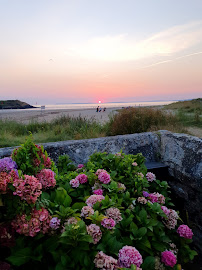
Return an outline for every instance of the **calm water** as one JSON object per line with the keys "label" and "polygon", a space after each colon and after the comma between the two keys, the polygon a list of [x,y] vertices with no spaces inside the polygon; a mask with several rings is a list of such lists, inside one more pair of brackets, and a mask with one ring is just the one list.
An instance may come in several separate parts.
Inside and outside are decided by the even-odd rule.
{"label": "calm water", "polygon": [[[88,109],[97,108],[97,106],[100,106],[102,108],[107,107],[105,108],[118,107],[127,107],[132,106],[130,107],[145,106],[151,106],[164,105],[169,104],[175,102],[173,101],[158,101],[156,102],[141,102],[123,103],[102,103],[100,104],[96,103],[76,104],[55,104],[45,105],[45,109],[48,110],[70,109]],[[32,106],[37,106],[37,108],[27,109],[22,110],[24,111],[37,110],[41,110],[41,105],[34,105]],[[13,109],[11,110],[1,110],[4,111],[18,111],[21,109]]]}

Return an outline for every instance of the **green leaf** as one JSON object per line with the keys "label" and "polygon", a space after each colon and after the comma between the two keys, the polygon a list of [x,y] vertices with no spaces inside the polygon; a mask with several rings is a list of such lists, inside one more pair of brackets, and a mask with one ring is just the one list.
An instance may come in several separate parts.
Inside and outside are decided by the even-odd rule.
{"label": "green leaf", "polygon": [[149,256],[145,258],[143,264],[141,266],[142,269],[145,270],[153,270],[155,265],[155,258],[151,256]]}
{"label": "green leaf", "polygon": [[84,265],[87,266],[91,265],[91,260],[87,254],[86,255],[85,257],[84,255]]}
{"label": "green leaf", "polygon": [[57,248],[59,244],[58,241],[58,236],[54,236],[49,238],[43,243],[45,244],[43,244],[46,249],[48,252],[55,251]]}
{"label": "green leaf", "polygon": [[68,261],[67,258],[67,256],[62,255],[61,258],[61,262],[63,266],[66,266]]}
{"label": "green leaf", "polygon": [[139,229],[138,232],[139,237],[140,237],[144,236],[147,232],[147,228],[143,227]]}
{"label": "green leaf", "polygon": [[162,243],[158,242],[154,242],[153,240],[152,244],[152,248],[153,247],[158,251],[162,252],[166,249],[166,245]]}
{"label": "green leaf", "polygon": [[64,188],[60,187],[58,189],[57,187],[55,201],[60,204],[64,204],[63,203],[67,195],[69,196],[67,193],[67,192]]}
{"label": "green leaf", "polygon": [[83,206],[86,206],[86,204],[82,202],[77,202],[73,204],[71,208],[74,209],[76,209],[81,210]]}
{"label": "green leaf", "polygon": [[65,207],[69,207],[70,206],[72,201],[71,197],[67,194],[64,201],[63,200],[63,204]]}
{"label": "green leaf", "polygon": [[139,216],[142,221],[145,222],[147,218],[147,213],[145,209],[143,209],[139,212]]}
{"label": "green leaf", "polygon": [[66,268],[65,266],[65,269],[63,265],[60,261],[56,266],[55,270],[65,270]]}
{"label": "green leaf", "polygon": [[7,258],[8,261],[12,264],[18,266],[20,266],[28,262],[31,258],[32,253],[32,249],[28,247],[26,248],[24,248],[17,251],[12,255]]}
{"label": "green leaf", "polygon": [[42,192],[41,197],[41,199],[44,199],[49,200],[50,199],[50,195],[46,192]]}
{"label": "green leaf", "polygon": [[150,249],[151,249],[151,245],[148,239],[144,239],[146,240],[141,240],[141,244]]}

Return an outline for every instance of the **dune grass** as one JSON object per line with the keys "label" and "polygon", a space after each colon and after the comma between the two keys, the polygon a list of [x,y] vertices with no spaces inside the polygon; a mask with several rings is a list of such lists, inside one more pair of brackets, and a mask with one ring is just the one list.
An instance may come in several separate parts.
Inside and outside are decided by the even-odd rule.
{"label": "dune grass", "polygon": [[179,133],[188,133],[186,127],[191,126],[196,126],[201,127],[202,120],[200,114],[196,115],[197,114],[188,113],[181,110],[177,110],[177,113],[169,113],[163,110],[151,108],[139,107],[141,108],[135,108],[123,109],[118,112],[118,114],[112,115],[109,122],[103,125],[95,121],[80,117],[74,118],[75,117],[65,116],[61,117],[50,122],[31,122],[28,124],[19,123],[14,121],[6,120],[0,120],[0,147],[18,146],[25,141],[25,138],[32,132],[35,143],[40,143],[70,140],[76,140],[94,138],[116,135],[130,134],[151,131],[155,131],[163,129]]}
{"label": "dune grass", "polygon": [[67,116],[68,117],[62,117],[52,121],[51,123],[45,122],[41,123],[37,122],[32,122],[28,124],[18,123],[14,121],[7,121],[0,120],[0,147],[4,147],[15,146],[20,144],[24,142],[25,138],[32,132],[34,140],[38,143],[52,142],[57,141],[76,139],[84,139],[95,138],[105,136],[105,132],[104,127],[100,124],[94,121],[89,120],[80,117],[76,118],[72,118]]}
{"label": "dune grass", "polygon": [[150,131],[154,131],[158,130],[163,129],[169,130],[175,132],[187,132],[183,126],[180,122],[177,116],[176,116],[171,113],[167,113],[161,110],[150,108],[130,108],[128,109],[124,109],[119,112],[120,113],[115,115],[110,119],[110,123],[108,124],[107,135],[119,135],[137,133]]}
{"label": "dune grass", "polygon": [[199,99],[195,99],[184,101],[175,102],[164,106],[165,109],[169,109],[176,110],[180,109],[183,110],[183,111],[188,113],[195,112],[195,110],[198,110],[202,115],[202,98],[197,98]]}
{"label": "dune grass", "polygon": [[199,99],[196,99],[185,101],[176,102],[165,106],[164,107],[165,110],[172,110],[176,115],[180,122],[186,127],[195,127],[202,128],[202,100],[201,98],[197,98]]}

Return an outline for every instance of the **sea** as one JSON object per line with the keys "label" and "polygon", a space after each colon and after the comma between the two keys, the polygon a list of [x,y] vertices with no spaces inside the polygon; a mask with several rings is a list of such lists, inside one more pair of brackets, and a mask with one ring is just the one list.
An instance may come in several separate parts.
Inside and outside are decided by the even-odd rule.
{"label": "sea", "polygon": [[[134,107],[151,106],[155,106],[166,105],[174,102],[176,101],[150,101],[146,102],[121,102],[101,103],[77,103],[57,104],[50,104],[46,105],[42,104],[32,105],[36,107],[37,108],[23,109],[23,111],[29,111],[33,110],[34,111],[43,109],[48,110],[60,110],[69,109],[73,110],[86,109],[96,109],[98,106],[102,108],[121,108]],[[12,109],[6,110],[8,109],[4,109],[1,111],[18,111],[22,109]]]}

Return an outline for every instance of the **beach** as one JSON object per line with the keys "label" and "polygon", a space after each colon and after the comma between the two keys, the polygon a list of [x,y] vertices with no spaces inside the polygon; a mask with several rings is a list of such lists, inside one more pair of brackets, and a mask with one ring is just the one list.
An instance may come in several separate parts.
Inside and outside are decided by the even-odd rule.
{"label": "beach", "polygon": [[27,124],[31,122],[50,122],[55,119],[65,116],[76,117],[74,118],[81,117],[90,120],[94,120],[100,123],[105,123],[109,120],[109,116],[114,114],[117,113],[117,110],[122,108],[112,107],[114,108],[107,108],[106,111],[96,112],[96,109],[68,109],[46,110],[48,109],[40,110],[7,110],[0,110],[0,119],[5,120],[14,120],[14,121],[22,123]]}

